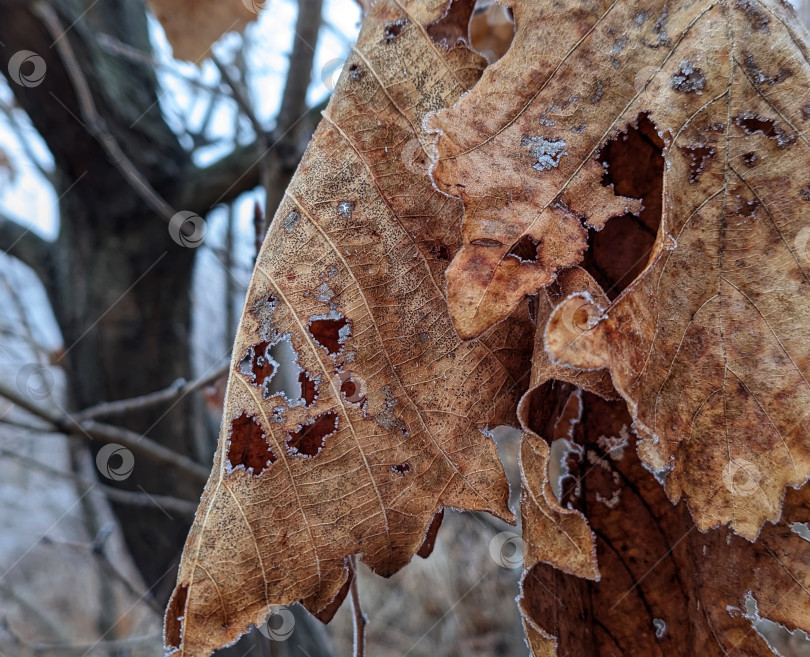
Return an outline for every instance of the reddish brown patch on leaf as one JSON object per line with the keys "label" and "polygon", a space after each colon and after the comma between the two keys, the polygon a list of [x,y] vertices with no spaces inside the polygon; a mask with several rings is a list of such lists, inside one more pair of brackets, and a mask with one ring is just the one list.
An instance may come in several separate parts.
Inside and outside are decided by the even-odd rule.
{"label": "reddish brown patch on leaf", "polygon": [[306,406],[308,407],[312,405],[317,397],[317,384],[315,380],[309,377],[309,375],[303,371],[299,373],[298,380],[301,387],[301,396]]}
{"label": "reddish brown patch on leaf", "polygon": [[260,424],[255,417],[244,412],[232,421],[229,432],[229,439],[228,458],[232,469],[242,466],[256,477],[267,467],[278,459],[268,444],[265,435]]}
{"label": "reddish brown patch on leaf", "polygon": [[749,167],[753,167],[759,159],[757,154],[752,151],[744,154],[743,159],[744,163]]}
{"label": "reddish brown patch on leaf", "polygon": [[302,455],[314,457],[324,448],[326,439],[337,431],[339,419],[337,413],[331,411],[317,417],[293,433],[288,433],[287,445],[291,455]]}
{"label": "reddish brown patch on leaf", "polygon": [[700,144],[684,147],[680,147],[682,154],[690,160],[690,175],[689,179],[690,183],[696,183],[705,169],[707,165],[715,156],[716,152],[715,148]]}
{"label": "reddish brown patch on leaf", "polygon": [[747,112],[738,115],[735,119],[735,123],[739,126],[749,135],[760,133],[771,139],[776,140],[779,148],[784,149],[794,144],[797,139],[796,135],[787,133],[771,119],[763,118]]}
{"label": "reddish brown patch on leaf", "polygon": [[445,261],[449,262],[452,258],[452,255],[449,248],[444,244],[438,244],[430,248],[430,253],[435,256],[439,260]]}
{"label": "reddish brown patch on leaf", "polygon": [[755,216],[756,210],[760,205],[759,201],[755,199],[747,201],[740,199],[740,204],[737,208],[736,212],[740,216],[748,218]]}
{"label": "reddish brown patch on leaf", "polygon": [[411,468],[410,464],[406,460],[406,462],[401,463],[391,466],[391,470],[396,473],[402,475],[407,474],[411,472]]}
{"label": "reddish brown patch on leaf", "polygon": [[183,620],[185,616],[188,593],[188,586],[185,584],[180,584],[175,589],[166,613],[164,635],[165,644],[167,648],[180,649],[183,635]]}
{"label": "reddish brown patch on leaf", "polygon": [[312,319],[309,325],[309,331],[312,336],[331,356],[339,353],[346,338],[348,333],[346,329],[351,328],[347,318],[341,317],[339,318]]}
{"label": "reddish brown patch on leaf", "polygon": [[399,37],[405,27],[409,24],[409,20],[406,18],[401,18],[386,25],[384,29],[384,43],[390,44]]}
{"label": "reddish brown patch on leaf", "polygon": [[735,4],[735,8],[744,11],[750,23],[753,28],[766,34],[770,34],[769,24],[770,20],[766,14],[758,8],[757,4],[752,0],[737,0]]}
{"label": "reddish brown patch on leaf", "polygon": [[751,53],[745,53],[744,58],[744,64],[746,71],[755,84],[759,85],[764,84],[772,85],[781,83],[793,75],[791,71],[785,68],[780,66],[776,74],[771,76],[766,75],[759,67],[756,63]]}
{"label": "reddish brown patch on leaf", "polygon": [[349,403],[361,404],[366,398],[366,393],[365,386],[362,381],[355,376],[352,372],[343,372],[338,375],[341,381],[341,392]]}
{"label": "reddish brown patch on leaf", "polygon": [[252,346],[247,349],[243,358],[237,365],[238,371],[247,378],[252,385],[267,391],[267,385],[275,372],[275,366],[272,359],[269,354],[270,343],[266,341],[261,342]]}
{"label": "reddish brown patch on leaf", "polygon": [[444,509],[442,507],[434,516],[427,530],[422,544],[417,552],[417,555],[423,558],[428,558],[434,549],[439,529],[442,523],[444,513]]}

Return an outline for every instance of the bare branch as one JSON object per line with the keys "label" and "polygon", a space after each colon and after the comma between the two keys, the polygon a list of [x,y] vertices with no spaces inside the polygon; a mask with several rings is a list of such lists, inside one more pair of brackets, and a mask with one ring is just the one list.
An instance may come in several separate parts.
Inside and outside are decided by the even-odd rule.
{"label": "bare branch", "polygon": [[52,251],[51,244],[14,220],[0,213],[0,250],[16,258],[31,268],[47,288],[51,276],[52,258]]}
{"label": "bare branch", "polygon": [[0,457],[12,459],[26,466],[44,473],[51,477],[59,478],[75,482],[87,489],[94,487],[104,494],[111,501],[126,505],[144,507],[155,506],[156,503],[168,511],[172,511],[184,516],[193,516],[198,505],[196,502],[158,494],[148,494],[116,488],[97,482],[86,479],[70,472],[63,471],[26,456],[10,450],[0,449]]}
{"label": "bare branch", "polygon": [[321,25],[323,0],[298,0],[298,12],[293,49],[289,59],[289,66],[280,108],[276,124],[276,131],[283,132],[293,126],[306,111],[306,97],[311,79],[316,46]]}
{"label": "bare branch", "polygon": [[292,176],[294,167],[283,165],[297,145],[300,132],[299,120],[307,112],[306,97],[312,75],[315,51],[322,20],[322,10],[323,0],[299,0],[293,50],[289,58],[289,66],[280,108],[276,122],[276,134],[285,135],[285,149],[281,150],[281,166],[274,167],[262,182],[266,191],[264,235],[281,201]]}
{"label": "bare branch", "polygon": [[102,640],[89,643],[38,644],[30,643],[25,645],[36,654],[43,654],[50,653],[64,655],[85,655],[89,653],[124,654],[133,649],[153,648],[159,650],[162,645],[162,636],[155,636],[133,637],[121,639]]}
{"label": "bare branch", "polygon": [[258,143],[266,147],[266,131],[259,120],[252,107],[248,99],[239,84],[230,74],[226,65],[212,52],[210,57],[220,73],[222,79],[231,91],[232,96],[240,110],[245,114],[250,121],[256,134]]}
{"label": "bare branch", "polygon": [[98,112],[88,82],[83,73],[68,38],[62,38],[66,31],[53,8],[47,3],[36,3],[35,10],[54,40],[54,44],[59,53],[75,91],[85,129],[98,141],[112,162],[127,181],[151,209],[168,222],[177,213],[154,189],[146,179],[137,169],[121,148],[106,126]]}
{"label": "bare branch", "polygon": [[102,403],[79,412],[72,414],[74,420],[80,423],[87,420],[124,414],[133,411],[140,410],[164,403],[173,401],[211,384],[228,373],[230,365],[227,361],[210,373],[188,382],[180,378],[170,386],[162,390],[130,399]]}
{"label": "bare branch", "polygon": [[353,554],[350,559],[350,576],[352,579],[350,587],[350,594],[353,613],[353,628],[354,638],[353,657],[364,657],[365,651],[365,630],[368,620],[362,610],[358,586],[358,576],[357,569],[356,558]]}
{"label": "bare branch", "polygon": [[88,438],[104,443],[115,443],[156,462],[169,465],[186,474],[195,480],[205,483],[209,473],[207,469],[191,459],[168,448],[140,434],[126,429],[89,420],[79,422],[68,414],[39,406],[4,385],[0,384],[0,395],[17,406],[46,421],[61,432],[70,435],[83,435]]}
{"label": "bare branch", "polygon": [[45,167],[33,150],[30,139],[26,138],[24,132],[24,128],[18,117],[18,113],[12,103],[0,102],[0,110],[6,117],[16,134],[17,140],[28,160],[38,171],[43,177],[55,187],[56,185],[56,179],[53,172]]}

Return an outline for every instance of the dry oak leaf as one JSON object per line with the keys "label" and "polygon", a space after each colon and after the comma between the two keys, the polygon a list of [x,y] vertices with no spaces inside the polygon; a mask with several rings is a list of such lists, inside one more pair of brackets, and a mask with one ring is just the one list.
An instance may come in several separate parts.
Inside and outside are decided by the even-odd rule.
{"label": "dry oak leaf", "polygon": [[[578,263],[591,234],[624,210],[610,187],[604,185],[600,153],[629,126],[646,121],[654,125],[665,144],[660,228],[644,268],[606,311],[601,323],[571,340],[564,322],[551,322],[547,347],[555,360],[585,369],[609,368],[616,390],[628,401],[641,440],[641,457],[651,468],[666,475],[667,492],[673,501],[685,496],[701,530],[727,522],[740,534],[753,539],[765,520],[778,520],[785,486],[801,486],[810,476],[810,303],[810,183],[807,129],[810,118],[807,35],[790,8],[771,0],[624,3],[585,1],[577,2],[514,2],[517,31],[512,47],[455,106],[430,117],[429,126],[438,132],[434,179],[439,189],[464,199],[464,244],[448,270],[448,302],[460,334],[474,337],[504,317],[522,297],[549,283],[560,268]],[[745,466],[760,482],[757,494],[740,500],[723,483]],[[560,318],[587,299],[577,297],[557,309]]]}
{"label": "dry oak leaf", "polygon": [[250,22],[255,21],[266,0],[147,0],[148,5],[162,26],[167,39],[172,47],[173,55],[176,59],[188,60],[198,64],[207,56],[212,45],[224,34],[231,31],[242,31]]}
{"label": "dry oak leaf", "polygon": [[[753,540],[766,520],[778,521],[785,486],[801,487],[810,475],[810,298],[808,237],[810,233],[810,206],[802,189],[810,184],[808,143],[805,134],[810,112],[803,109],[810,84],[806,33],[792,13],[780,4],[752,0],[672,6],[666,22],[670,55],[647,85],[661,87],[653,97],[643,93],[626,102],[626,116],[647,110],[652,121],[668,134],[661,227],[646,269],[606,310],[596,324],[574,332],[561,320],[584,300],[575,296],[558,307],[547,328],[547,348],[553,360],[586,369],[608,368],[617,391],[627,400],[640,438],[639,453],[648,467],[659,473],[673,502],[685,497],[700,530],[727,523],[739,534]],[[750,478],[756,482],[756,493],[742,497],[728,481]]]}
{"label": "dry oak leaf", "polygon": [[270,607],[301,601],[311,611],[329,617],[346,593],[346,557],[356,553],[376,574],[389,575],[406,564],[417,551],[426,555],[439,525],[435,517],[444,506],[487,511],[509,520],[508,485],[487,426],[510,422],[528,378],[532,331],[526,309],[477,341],[463,342],[455,333],[443,293],[442,275],[459,242],[462,205],[433,189],[428,174],[423,115],[453,102],[477,80],[485,61],[459,44],[447,51],[431,41],[425,27],[444,14],[444,2],[399,3],[377,1],[363,24],[359,40],[259,255],[236,342],[217,455],[181,561],[176,587],[166,614],[165,641],[170,653],[198,656],[235,641],[253,623],[261,623]]}
{"label": "dry oak leaf", "polygon": [[[723,527],[700,533],[684,504],[672,505],[657,481],[638,458],[625,402],[607,401],[561,382],[549,383],[557,395],[536,388],[525,420],[536,431],[559,422],[572,427],[569,439],[576,448],[569,450],[568,468],[561,484],[561,504],[583,512],[596,537],[596,552],[602,577],[598,583],[567,574],[542,563],[545,538],[526,525],[531,507],[524,506],[524,574],[519,602],[527,638],[534,657],[574,657],[579,655],[641,657],[675,657],[741,655],[764,657],[775,654],[753,623],[766,618],[791,630],[810,629],[810,547],[796,527],[810,519],[810,487],[787,492],[783,517],[776,525],[766,525],[754,545]],[[564,404],[562,417],[550,408],[568,393],[580,415],[571,413],[571,404]]]}

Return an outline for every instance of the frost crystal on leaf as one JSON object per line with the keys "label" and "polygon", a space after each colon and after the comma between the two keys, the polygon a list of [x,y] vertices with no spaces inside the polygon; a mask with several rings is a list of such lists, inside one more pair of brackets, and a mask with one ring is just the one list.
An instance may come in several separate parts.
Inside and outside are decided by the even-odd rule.
{"label": "frost crystal on leaf", "polygon": [[546,171],[558,166],[562,157],[568,153],[565,150],[567,144],[564,140],[556,139],[550,139],[538,136],[524,136],[521,142],[521,146],[528,149],[530,154],[536,161],[532,166],[539,171]]}

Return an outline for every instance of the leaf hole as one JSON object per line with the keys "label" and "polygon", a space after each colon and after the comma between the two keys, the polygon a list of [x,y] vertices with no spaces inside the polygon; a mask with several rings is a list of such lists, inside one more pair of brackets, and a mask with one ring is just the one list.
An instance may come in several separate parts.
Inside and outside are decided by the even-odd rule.
{"label": "leaf hole", "polygon": [[[810,639],[805,631],[798,629],[791,631],[786,626],[761,616],[758,602],[750,591],[745,595],[743,616],[750,622],[752,627],[772,651],[775,655],[804,654],[805,650],[810,649]],[[785,649],[791,645],[790,652]]]}
{"label": "leaf hole", "polygon": [[608,220],[602,231],[590,231],[590,246],[583,265],[606,292],[610,299],[616,298],[646,267],[660,226],[662,210],[664,160],[664,141],[647,113],[637,116],[636,122],[603,146],[598,156],[605,169],[602,184],[613,187],[614,192],[618,195],[642,200],[643,208],[637,217],[630,213]]}
{"label": "leaf hole", "polygon": [[306,405],[310,405],[317,396],[317,379],[311,379],[298,362],[298,356],[293,346],[289,335],[286,335],[269,349],[271,355],[278,365],[278,371],[276,375],[266,386],[263,398],[268,399],[276,395],[280,395],[291,405],[295,405],[303,399]]}
{"label": "leaf hole", "polygon": [[542,241],[535,241],[528,235],[524,235],[512,248],[507,255],[517,258],[521,262],[536,262],[538,258],[538,248]]}
{"label": "leaf hole", "polygon": [[449,51],[459,45],[463,46],[469,44],[469,25],[475,3],[474,0],[450,0],[442,16],[426,26],[426,32],[434,43],[445,51]]}
{"label": "leaf hole", "polygon": [[252,385],[265,390],[275,374],[278,364],[270,355],[270,350],[271,344],[267,341],[263,341],[255,345],[248,347],[243,358],[238,364],[238,369],[241,374],[245,376]]}
{"label": "leaf hole", "polygon": [[483,55],[491,65],[503,57],[510,48],[515,36],[516,26],[513,12],[511,8],[494,0],[477,0],[469,24],[469,42],[473,50]]}

